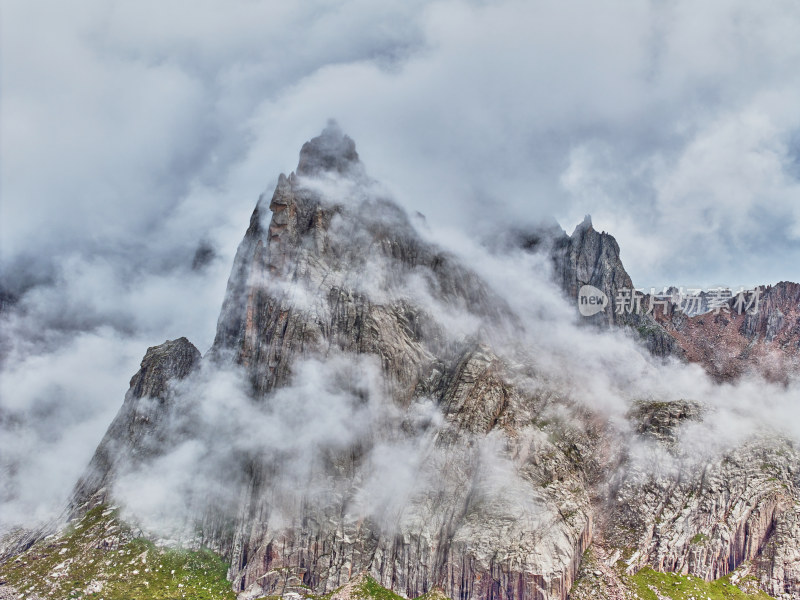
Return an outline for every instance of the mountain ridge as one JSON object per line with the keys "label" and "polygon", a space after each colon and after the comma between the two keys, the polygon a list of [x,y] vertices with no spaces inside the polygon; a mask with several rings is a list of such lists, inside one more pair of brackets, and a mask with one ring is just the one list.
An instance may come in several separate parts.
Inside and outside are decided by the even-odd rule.
{"label": "mountain ridge", "polygon": [[[330,593],[363,572],[385,587],[412,598],[440,589],[451,598],[564,600],[585,570],[581,567],[585,551],[593,547],[612,558],[603,578],[634,572],[645,565],[716,579],[741,568],[752,569],[762,588],[774,593],[800,594],[800,559],[790,552],[800,541],[797,448],[781,439],[754,443],[702,465],[677,444],[682,430],[710,416],[682,398],[665,403],[645,400],[626,416],[635,433],[623,437],[600,408],[582,405],[546,382],[526,361],[526,354],[493,342],[521,327],[510,307],[476,272],[418,235],[403,210],[382,195],[366,175],[353,141],[331,122],[321,135],[304,144],[296,172],[280,176],[272,198],[260,197],[234,261],[212,348],[203,356],[185,337],[148,349],[123,404],[72,496],[69,513],[76,518],[114,497],[117,480],[141,475],[190,441],[201,447],[201,459],[223,451],[226,459],[197,474],[226,489],[214,502],[192,506],[193,541],[218,550],[229,563],[228,578],[240,599]],[[571,234],[552,232],[520,245],[531,252],[545,249],[559,287],[573,303],[582,285],[594,285],[612,299],[633,283],[621,263],[619,246],[612,235],[595,231],[588,217]],[[592,328],[628,331],[658,360],[695,360],[690,344],[674,332],[692,331],[659,311],[649,316],[608,311],[580,321]],[[794,298],[792,283],[770,293],[766,314],[738,326],[759,339],[780,340],[795,315],[783,306]],[[642,449],[688,467],[684,478],[649,471],[636,461]],[[206,388],[216,375],[236,378],[237,386],[220,390],[226,402],[219,411],[205,415]],[[243,439],[229,449],[212,437],[225,419]],[[290,451],[268,438],[285,439]]]}

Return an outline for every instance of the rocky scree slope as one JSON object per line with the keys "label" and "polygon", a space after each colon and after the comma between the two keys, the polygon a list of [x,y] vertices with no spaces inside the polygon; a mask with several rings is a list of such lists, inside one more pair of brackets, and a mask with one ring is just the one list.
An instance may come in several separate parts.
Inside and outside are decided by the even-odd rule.
{"label": "rocky scree slope", "polygon": [[701,364],[715,378],[722,381],[734,380],[746,374],[758,373],[770,380],[786,382],[791,374],[800,372],[800,284],[784,281],[772,286],[762,286],[758,288],[760,296],[757,309],[746,312],[737,310],[733,298],[720,310],[692,316],[688,316],[673,310],[666,312],[659,310],[656,317],[670,335],[675,338],[689,360]]}

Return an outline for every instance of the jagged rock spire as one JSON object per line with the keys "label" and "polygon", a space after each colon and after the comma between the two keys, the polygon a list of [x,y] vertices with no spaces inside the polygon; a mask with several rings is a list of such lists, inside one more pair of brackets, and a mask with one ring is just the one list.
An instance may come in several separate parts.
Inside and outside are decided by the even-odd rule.
{"label": "jagged rock spire", "polygon": [[580,232],[587,231],[594,228],[593,227],[591,215],[587,214],[579,225],[576,226],[575,230],[572,235],[574,236]]}
{"label": "jagged rock spire", "polygon": [[343,175],[351,172],[360,162],[354,141],[348,136],[344,134],[335,120],[331,119],[320,135],[305,143],[302,147],[296,173],[301,176],[314,176],[324,172],[336,172]]}
{"label": "jagged rock spire", "polygon": [[77,514],[86,501],[93,504],[105,502],[109,491],[106,487],[110,485],[116,474],[118,463],[123,462],[129,467],[151,458],[154,452],[167,451],[170,435],[169,428],[161,422],[163,415],[167,413],[172,391],[171,384],[187,377],[200,365],[201,353],[187,338],[181,337],[147,349],[139,370],[132,378],[123,405],[98,446],[86,471],[75,487],[68,510],[70,514]]}
{"label": "jagged rock spire", "polygon": [[632,327],[643,340],[649,351],[658,356],[672,355],[682,357],[683,353],[674,339],[651,316],[643,314],[620,314],[614,305],[618,292],[633,289],[633,282],[624,267],[620,257],[620,248],[614,237],[608,233],[595,231],[592,223],[591,216],[587,214],[582,222],[576,226],[571,236],[564,234],[556,239],[551,250],[556,281],[571,300],[576,299],[579,289],[584,285],[591,285],[603,291],[610,301],[610,308],[586,319],[587,323]]}

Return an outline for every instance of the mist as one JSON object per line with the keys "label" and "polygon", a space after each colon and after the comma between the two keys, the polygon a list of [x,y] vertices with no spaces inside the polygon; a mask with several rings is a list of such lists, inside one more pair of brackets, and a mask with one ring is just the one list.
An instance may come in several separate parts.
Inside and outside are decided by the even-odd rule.
{"label": "mist", "polygon": [[[174,441],[174,448],[159,448],[154,458],[120,474],[112,495],[123,504],[127,518],[155,535],[185,539],[198,518],[209,513],[232,520],[248,506],[253,465],[267,473],[263,490],[270,511],[263,521],[276,531],[290,527],[311,506],[356,520],[369,518],[385,532],[399,531],[419,517],[427,498],[469,492],[474,503],[515,514],[535,531],[558,517],[531,489],[524,467],[528,458],[546,450],[548,435],[533,425],[522,426],[514,443],[499,434],[464,434],[440,412],[433,398],[419,397],[405,407],[376,356],[347,354],[330,350],[295,361],[290,384],[261,397],[253,395],[247,371],[223,362],[206,360],[198,373],[173,386],[174,400],[164,438]],[[616,450],[628,453],[619,473],[608,473],[609,480],[640,470],[679,481],[747,444],[779,436],[800,444],[798,378],[779,384],[751,375],[733,383],[718,384],[698,365],[651,356],[629,330],[585,327],[573,304],[553,282],[551,255],[483,243],[481,239],[450,230],[420,229],[429,242],[441,244],[455,270],[467,265],[477,276],[475,285],[487,287],[487,300],[503,310],[446,302],[433,274],[419,267],[409,269],[381,253],[367,251],[372,242],[365,224],[382,226],[402,237],[412,225],[392,204],[370,213],[377,202],[390,202],[389,192],[368,179],[327,175],[315,180],[299,180],[298,187],[334,209],[324,246],[334,248],[335,261],[323,268],[302,255],[304,278],[287,273],[249,279],[249,283],[279,299],[282,310],[296,310],[312,319],[329,319],[318,276],[306,273],[320,268],[326,285],[360,294],[376,305],[391,305],[401,300],[419,306],[444,338],[457,346],[487,340],[506,366],[508,378],[528,397],[521,402],[530,415],[568,430],[587,428],[587,414],[609,424]],[[677,446],[668,449],[636,433],[630,414],[641,402],[698,402],[702,416],[677,430]]]}
{"label": "mist", "polygon": [[[279,173],[293,170],[298,150],[333,115],[356,142],[368,172],[410,213],[426,214],[425,235],[477,271],[522,323],[517,340],[493,330],[493,340],[512,357],[523,346],[538,375],[527,386],[549,389],[626,427],[625,414],[636,399],[693,399],[707,404],[716,416],[686,430],[686,446],[722,451],[761,431],[778,431],[796,440],[798,383],[783,386],[749,378],[735,385],[716,385],[697,366],[655,363],[622,332],[594,332],[578,325],[573,310],[549,281],[547,261],[534,255],[488,249],[479,242],[554,216],[567,231],[590,212],[597,228],[610,231],[620,243],[623,261],[638,286],[749,286],[797,279],[800,255],[798,69],[800,10],[795,3],[649,3],[642,6],[450,1],[412,2],[390,8],[353,0],[283,8],[271,3],[207,3],[189,10],[180,2],[160,2],[148,7],[86,0],[74,6],[42,0],[7,4],[0,25],[0,155],[0,292],[14,300],[0,311],[0,448],[2,527],[55,517],[122,401],[128,381],[147,347],[185,335],[203,351],[211,346],[232,258],[259,192],[271,193]],[[400,281],[404,295],[418,302],[457,339],[493,329],[476,314],[439,305],[422,272]],[[195,463],[204,451],[189,443],[162,465],[166,474]],[[358,284],[370,295],[386,266],[375,261]],[[222,411],[240,385],[227,374],[231,397],[208,395],[207,409]],[[376,448],[369,458],[378,467],[395,454]],[[176,501],[155,497],[147,515]],[[210,249],[210,260],[194,261],[200,247]]]}

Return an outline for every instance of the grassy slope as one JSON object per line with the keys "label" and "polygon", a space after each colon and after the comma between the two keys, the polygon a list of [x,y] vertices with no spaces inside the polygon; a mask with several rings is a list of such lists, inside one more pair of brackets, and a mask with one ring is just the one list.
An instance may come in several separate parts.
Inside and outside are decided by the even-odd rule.
{"label": "grassy slope", "polygon": [[[79,521],[71,525],[59,535],[40,541],[24,553],[0,566],[0,585],[8,583],[26,596],[57,599],[126,600],[235,600],[236,596],[226,578],[227,565],[221,557],[209,550],[193,550],[159,548],[148,540],[133,537],[128,526],[117,518],[117,511],[101,506],[90,511]],[[350,586],[349,597],[353,600],[405,600],[367,576]],[[441,592],[433,591],[416,600],[448,600]],[[309,595],[309,600],[327,600],[337,592],[320,597]]]}
{"label": "grassy slope", "polygon": [[[359,575],[348,584],[337,589],[323,596],[308,595],[307,600],[329,600],[332,598],[345,598],[348,600],[406,600],[405,598],[382,586],[374,579],[368,575]],[[414,599],[415,600],[450,600],[442,591],[435,589],[425,594]],[[276,600],[272,598],[258,599],[261,600]]]}
{"label": "grassy slope", "polygon": [[226,564],[219,556],[208,550],[195,551],[158,548],[147,540],[132,538],[127,527],[117,519],[115,511],[99,506],[58,536],[41,541],[20,556],[0,566],[0,580],[9,583],[20,591],[46,598],[69,599],[76,598],[114,600],[168,600],[185,598],[195,600],[236,600],[226,577]]}
{"label": "grassy slope", "polygon": [[597,559],[592,548],[584,553],[580,574],[570,593],[571,600],[594,600],[610,597],[638,600],[768,600],[772,597],[758,589],[757,581],[751,576],[743,576],[742,570],[718,580],[709,582],[693,576],[659,572],[647,567],[632,575],[625,574],[626,564],[621,558],[613,568],[606,567]]}
{"label": "grassy slope", "polygon": [[687,600],[699,598],[713,600],[767,600],[772,598],[756,588],[753,581],[747,578],[737,586],[732,584],[729,576],[710,582],[691,576],[683,576],[672,573],[663,573],[655,571],[649,568],[645,568],[629,579],[641,600],[659,600],[658,596],[652,589],[656,589],[662,596],[675,600]]}

